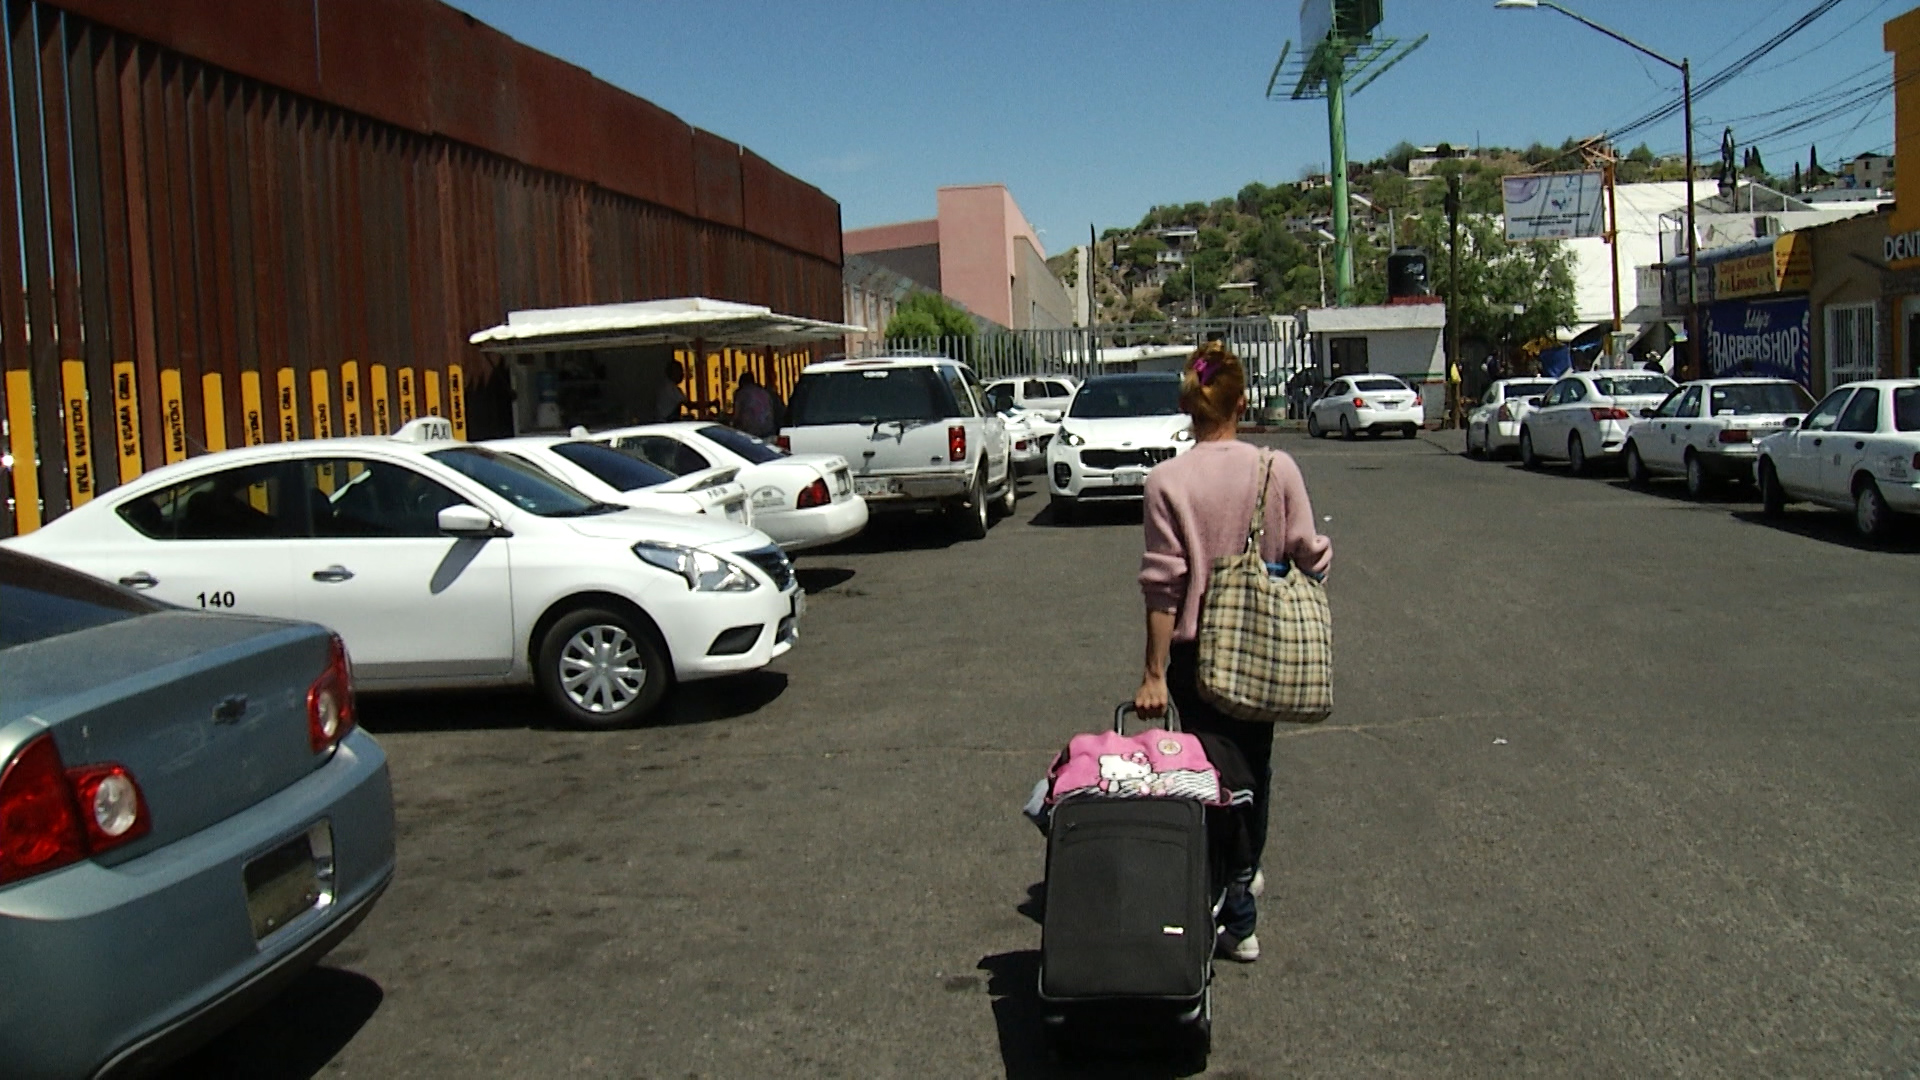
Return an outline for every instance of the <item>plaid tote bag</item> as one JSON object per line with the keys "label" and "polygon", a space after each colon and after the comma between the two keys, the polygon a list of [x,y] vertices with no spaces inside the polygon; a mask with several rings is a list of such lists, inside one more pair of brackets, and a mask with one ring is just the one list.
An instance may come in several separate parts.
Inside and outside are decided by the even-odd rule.
{"label": "plaid tote bag", "polygon": [[1198,689],[1202,698],[1228,715],[1247,721],[1319,722],[1332,713],[1332,634],[1330,608],[1322,585],[1291,564],[1283,577],[1270,574],[1260,551],[1273,457],[1264,455],[1261,483],[1243,553],[1214,560],[1201,614],[1198,639]]}

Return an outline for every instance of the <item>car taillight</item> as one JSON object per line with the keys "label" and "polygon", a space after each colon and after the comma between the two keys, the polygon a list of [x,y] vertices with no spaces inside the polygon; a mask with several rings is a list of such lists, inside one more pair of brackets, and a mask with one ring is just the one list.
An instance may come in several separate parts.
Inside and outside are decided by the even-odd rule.
{"label": "car taillight", "polygon": [[1911,463],[1911,468],[1917,472],[1920,472],[1920,452],[1916,452]]}
{"label": "car taillight", "polygon": [[949,427],[949,456],[951,461],[964,461],[967,456],[967,436],[965,427],[961,425],[954,425]]}
{"label": "car taillight", "polygon": [[330,752],[348,734],[355,724],[355,708],[352,690],[350,665],[343,642],[336,634],[331,640],[328,665],[311,685],[307,697],[310,746],[315,754]]}
{"label": "car taillight", "polygon": [[784,454],[791,454],[792,450],[791,445],[791,438],[787,435],[782,433],[775,436],[775,443],[778,449]]}
{"label": "car taillight", "polygon": [[1364,398],[1356,396],[1352,400],[1352,404],[1357,408],[1363,408],[1367,406]]}
{"label": "car taillight", "polygon": [[1590,411],[1592,418],[1597,421],[1618,420],[1629,420],[1629,414],[1623,409],[1615,407],[1592,407]]}
{"label": "car taillight", "polygon": [[1027,440],[1018,440],[1015,444],[1015,449],[1023,451],[1028,449],[1029,443]]}
{"label": "car taillight", "polygon": [[1718,442],[1723,443],[1752,443],[1752,433],[1747,429],[1725,429],[1718,433]]}
{"label": "car taillight", "polygon": [[817,479],[801,491],[797,498],[797,509],[804,509],[826,505],[831,502],[831,496],[827,485],[823,479]]}
{"label": "car taillight", "polygon": [[65,770],[50,732],[31,740],[0,775],[0,885],[60,868],[138,838],[150,830],[150,817],[138,785],[127,770],[111,762]]}

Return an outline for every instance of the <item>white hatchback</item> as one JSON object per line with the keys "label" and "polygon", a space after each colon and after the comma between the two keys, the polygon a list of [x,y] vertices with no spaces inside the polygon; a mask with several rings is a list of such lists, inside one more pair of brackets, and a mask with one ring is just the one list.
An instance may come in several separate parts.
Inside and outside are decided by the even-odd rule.
{"label": "white hatchback", "polygon": [[557,714],[585,728],[626,726],[648,716],[674,683],[759,669],[794,645],[805,603],[786,557],[762,532],[709,518],[619,508],[597,501],[510,456],[453,439],[448,421],[428,417],[387,436],[275,443],[209,454],[157,469],[5,544],[185,607],[316,621],[340,633],[352,658],[356,684],[365,691],[536,684]]}
{"label": "white hatchback", "polygon": [[1414,439],[1425,423],[1425,411],[1419,393],[1399,378],[1389,375],[1361,374],[1340,377],[1330,383],[1325,392],[1308,406],[1307,429],[1310,436],[1320,438],[1335,430],[1350,440],[1362,432],[1376,436],[1386,430],[1398,430],[1405,438]]}
{"label": "white hatchback", "polygon": [[1866,538],[1879,538],[1891,528],[1894,515],[1920,515],[1920,379],[1893,379],[1848,384],[1832,391],[1801,421],[1789,421],[1787,429],[1759,441],[1757,471],[1765,514],[1779,517],[1790,500],[1804,500],[1839,509],[1852,509],[1857,531]]}

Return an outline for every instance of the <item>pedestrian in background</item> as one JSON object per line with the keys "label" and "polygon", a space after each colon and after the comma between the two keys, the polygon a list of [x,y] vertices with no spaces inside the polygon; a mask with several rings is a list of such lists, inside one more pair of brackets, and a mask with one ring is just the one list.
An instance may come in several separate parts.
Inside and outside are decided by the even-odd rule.
{"label": "pedestrian in background", "polygon": [[772,437],[778,431],[780,407],[777,400],[769,390],[759,384],[751,372],[741,372],[734,393],[733,427],[762,439]]}
{"label": "pedestrian in background", "polygon": [[1290,454],[1258,448],[1237,438],[1238,423],[1246,407],[1246,372],[1239,359],[1218,342],[1208,342],[1191,357],[1181,380],[1180,408],[1192,417],[1195,445],[1185,453],[1158,465],[1148,475],[1144,497],[1145,548],[1139,578],[1146,606],[1145,670],[1134,703],[1143,717],[1163,716],[1170,700],[1178,709],[1184,731],[1224,736],[1240,750],[1252,772],[1255,796],[1250,823],[1251,868],[1229,885],[1220,918],[1222,953],[1241,962],[1259,958],[1255,901],[1265,882],[1259,867],[1267,831],[1272,768],[1273,724],[1235,719],[1214,708],[1200,696],[1197,680],[1200,614],[1214,560],[1243,552],[1263,475],[1267,484],[1261,558],[1284,574],[1288,561],[1307,574],[1323,578],[1331,562],[1331,540],[1317,532],[1303,476]]}
{"label": "pedestrian in background", "polygon": [[685,379],[685,368],[677,359],[670,362],[663,381],[656,394],[654,422],[671,422],[679,419],[681,410],[687,399],[680,385]]}

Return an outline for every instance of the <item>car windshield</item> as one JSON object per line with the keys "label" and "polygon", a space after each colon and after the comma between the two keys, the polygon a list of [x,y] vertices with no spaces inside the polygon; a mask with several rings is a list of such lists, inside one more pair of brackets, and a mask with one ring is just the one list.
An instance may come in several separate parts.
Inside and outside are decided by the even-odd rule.
{"label": "car windshield", "polygon": [[1710,396],[1711,414],[1740,416],[1760,414],[1803,414],[1810,410],[1814,403],[1810,395],[1796,383],[1738,384],[1712,387]]}
{"label": "car windshield", "polygon": [[611,512],[621,508],[596,501],[525,462],[514,457],[477,446],[463,446],[430,453],[432,459],[474,480],[520,509],[544,517],[578,517]]}
{"label": "car windshield", "polygon": [[1504,388],[1504,398],[1509,399],[1529,397],[1543,394],[1552,387],[1552,382],[1540,381],[1542,382],[1510,383]]}
{"label": "car windshield", "polygon": [[1675,384],[1668,378],[1658,375],[1627,375],[1619,376],[1596,377],[1592,380],[1597,393],[1608,396],[1656,396],[1668,394],[1675,388]]}
{"label": "car windshield", "polygon": [[163,605],[72,570],[13,552],[0,551],[0,650],[136,617],[163,609]]}
{"label": "car windshield", "polygon": [[791,403],[791,424],[798,426],[899,421],[932,422],[958,414],[947,389],[932,366],[914,366],[849,370],[804,375],[798,382]]}
{"label": "car windshield", "polygon": [[738,430],[718,425],[710,425],[697,429],[697,433],[753,464],[763,464],[781,459],[786,456],[775,447],[754,436]]}
{"label": "car windshield", "polygon": [[1406,391],[1410,389],[1407,385],[1397,379],[1389,378],[1371,378],[1367,379],[1356,380],[1354,385],[1357,391]]}
{"label": "car windshield", "polygon": [[1094,380],[1082,386],[1073,399],[1068,415],[1076,418],[1089,419],[1167,415],[1179,413],[1179,379],[1173,376],[1160,377]]}
{"label": "car windshield", "polygon": [[1014,393],[1012,385],[1007,384],[997,384],[984,388],[983,396],[989,410],[996,412],[1004,412],[1015,407]]}
{"label": "car windshield", "polygon": [[618,491],[629,492],[649,487],[675,479],[673,474],[633,454],[595,443],[573,442],[556,444],[551,448],[556,454],[581,468]]}
{"label": "car windshield", "polygon": [[1898,387],[1893,392],[1893,408],[1895,429],[1902,432],[1920,431],[1920,386]]}

